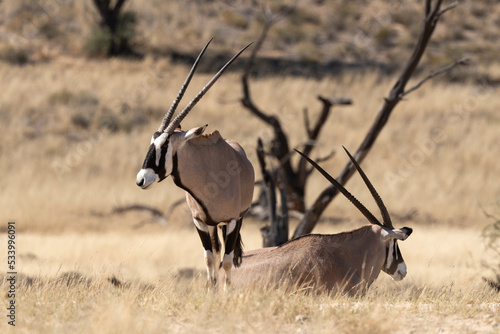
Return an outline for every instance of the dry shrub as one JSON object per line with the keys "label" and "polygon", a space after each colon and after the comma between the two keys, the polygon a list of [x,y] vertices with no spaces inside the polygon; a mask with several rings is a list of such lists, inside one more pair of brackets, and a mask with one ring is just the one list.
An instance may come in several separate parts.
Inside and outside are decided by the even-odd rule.
{"label": "dry shrub", "polygon": [[500,218],[491,214],[485,212],[485,214],[492,222],[484,228],[482,234],[485,241],[488,254],[487,260],[484,261],[484,266],[489,269],[493,277],[492,279],[488,277],[483,278],[488,284],[498,292],[500,292]]}

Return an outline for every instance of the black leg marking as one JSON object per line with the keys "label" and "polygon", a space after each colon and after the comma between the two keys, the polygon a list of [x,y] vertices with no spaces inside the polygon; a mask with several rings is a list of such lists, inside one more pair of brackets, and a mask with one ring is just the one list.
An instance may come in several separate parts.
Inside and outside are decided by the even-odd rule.
{"label": "black leg marking", "polygon": [[[196,228],[199,235],[203,245],[205,252],[205,262],[207,270],[207,276],[209,285],[213,287],[217,287],[218,269],[218,264],[220,260],[218,251],[214,252],[214,248],[220,249],[219,242],[217,235],[213,236],[213,231],[217,232],[215,228],[208,227],[208,231],[205,229],[199,229],[197,225]],[[217,246],[219,247],[214,247],[214,242]]]}
{"label": "black leg marking", "polygon": [[211,243],[211,248],[214,252],[219,254],[221,249],[221,245],[217,231],[217,227],[216,226],[214,227],[209,227]]}
{"label": "black leg marking", "polygon": [[203,246],[205,250],[212,250],[212,246],[211,241],[210,234],[197,228],[196,228],[201,240]]}
{"label": "black leg marking", "polygon": [[221,227],[222,231],[223,239],[225,241],[227,240],[226,236],[227,238],[227,225],[222,225]]}
{"label": "black leg marking", "polygon": [[225,240],[225,254],[229,254],[234,250],[233,263],[236,268],[241,264],[242,258],[242,243],[241,238],[240,231],[242,224],[242,220],[241,218],[236,222],[236,226],[234,230],[226,236],[224,232],[226,226],[223,227],[223,232]]}

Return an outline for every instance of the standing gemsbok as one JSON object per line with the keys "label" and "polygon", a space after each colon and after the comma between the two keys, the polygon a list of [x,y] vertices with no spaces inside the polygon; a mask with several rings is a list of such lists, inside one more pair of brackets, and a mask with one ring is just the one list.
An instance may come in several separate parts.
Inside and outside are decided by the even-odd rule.
{"label": "standing gemsbok", "polygon": [[182,132],[179,127],[182,120],[229,66],[250,44],[245,47],[223,66],[219,71],[183,110],[171,121],[172,116],[186,89],[203,54],[209,45],[209,41],[198,56],[172,105],[166,114],[158,131],[154,133],[142,168],[137,175],[137,185],[143,189],[150,187],[156,180],[161,181],[171,174],[174,184],[186,191],[186,199],[204,248],[204,255],[209,283],[216,285],[220,260],[220,244],[216,226],[221,225],[225,248],[222,265],[225,271],[225,286],[230,283],[232,266],[241,265],[242,249],[240,231],[243,215],[248,209],[252,200],[254,185],[254,170],[243,149],[237,142],[223,139],[217,130],[207,135],[202,135],[207,125]]}
{"label": "standing gemsbok", "polygon": [[348,292],[349,294],[364,293],[378,276],[381,270],[392,276],[393,280],[402,280],[406,275],[406,266],[398,246],[397,240],[404,240],[412,233],[412,229],[407,227],[395,229],[392,224],[389,214],[383,202],[361,168],[346,149],[347,154],[367,186],[381,211],[383,219],[383,224],[338,182],[308,157],[297,151],[319,171],[343,194],[348,198],[368,220],[373,225],[367,225],[353,231],[330,235],[321,235],[313,234],[303,236],[277,247],[261,249],[245,252],[243,265],[233,271],[233,285],[238,286],[266,286],[270,288],[283,285],[294,288],[309,288],[316,292],[324,292],[336,293]]}

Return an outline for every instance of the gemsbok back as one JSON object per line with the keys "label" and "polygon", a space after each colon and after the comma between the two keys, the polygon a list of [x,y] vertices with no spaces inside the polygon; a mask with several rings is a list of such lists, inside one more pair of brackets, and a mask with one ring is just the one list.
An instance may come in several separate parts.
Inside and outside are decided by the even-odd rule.
{"label": "gemsbok back", "polygon": [[346,149],[347,154],[366,184],[382,213],[383,223],[379,222],[374,215],[340,184],[311,159],[297,151],[307,160],[350,201],[355,205],[371,224],[352,231],[331,235],[310,234],[297,238],[277,247],[260,249],[246,252],[243,257],[243,265],[233,271],[233,285],[237,287],[254,286],[272,288],[282,286],[289,288],[311,290],[318,293],[323,292],[334,293],[364,294],[382,270],[398,281],[404,278],[407,272],[406,265],[402,257],[397,241],[406,239],[412,232],[411,228],[405,227],[398,229],[393,227],[389,214],[382,200],[354,158]]}
{"label": "gemsbok back", "polygon": [[243,214],[248,210],[252,200],[254,185],[254,170],[242,147],[234,141],[223,139],[217,130],[205,136],[203,133],[207,125],[184,131],[180,130],[180,123],[189,112],[229,66],[250,44],[240,51],[222,67],[219,71],[183,110],[172,121],[171,119],[186,89],[203,54],[210,43],[210,40],[199,54],[177,96],[164,118],[158,131],[153,134],[149,148],[141,170],[137,174],[136,184],[143,189],[147,189],[156,181],[160,182],[170,175],[177,186],[185,190],[187,203],[191,211],[194,222],[204,248],[204,255],[209,283],[216,286],[219,267],[221,246],[216,227],[221,224],[225,248],[222,265],[225,271],[225,287],[230,283],[232,266],[239,266],[242,258],[242,246],[240,232]]}

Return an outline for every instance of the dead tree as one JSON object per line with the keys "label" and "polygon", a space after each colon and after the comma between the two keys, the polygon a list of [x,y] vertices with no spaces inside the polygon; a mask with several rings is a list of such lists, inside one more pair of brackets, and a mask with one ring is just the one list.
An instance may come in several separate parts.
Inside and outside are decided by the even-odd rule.
{"label": "dead tree", "polygon": [[[257,42],[247,63],[242,77],[243,93],[242,104],[246,108],[254,115],[273,129],[274,137],[271,142],[270,154],[277,159],[286,189],[287,201],[288,209],[304,213],[306,208],[305,201],[305,191],[307,180],[312,170],[304,160],[300,160],[297,166],[293,167],[290,157],[293,152],[289,147],[288,136],[284,130],[277,116],[268,114],[259,109],[252,99],[249,86],[249,76],[258,51],[261,47],[265,39],[270,28],[284,16],[293,6],[285,8],[279,15],[273,17],[267,12],[265,12],[267,19],[262,32]],[[308,155],[313,151],[323,126],[324,126],[329,115],[332,107],[336,105],[346,105],[351,104],[350,98],[344,97],[334,97],[330,98],[318,96],[318,100],[322,103],[322,108],[320,114],[313,127],[310,126],[310,121],[307,109],[304,109],[304,122],[307,135],[304,146],[300,148]],[[326,157],[327,158],[331,157],[332,153]],[[325,158],[320,158],[320,160],[325,160]]]}
{"label": "dead tree", "polygon": [[133,228],[136,229],[143,227],[147,224],[151,224],[158,223],[162,225],[166,225],[174,211],[179,205],[185,203],[185,199],[181,198],[172,203],[168,209],[166,213],[154,207],[148,205],[140,204],[134,204],[122,206],[118,206],[113,208],[108,212],[101,212],[93,211],[90,213],[94,216],[104,216],[118,214],[123,214],[132,211],[150,212],[152,217],[135,224]]}
{"label": "dead tree", "polygon": [[[409,59],[386,98],[374,121],[355,154],[355,158],[360,164],[369,152],[397,104],[406,96],[417,89],[430,79],[449,70],[458,65],[465,64],[468,59],[461,59],[446,67],[431,73],[411,88],[406,89],[406,85],[414,73],[430,40],[440,18],[443,14],[458,5],[453,3],[441,9],[443,0],[425,0],[424,18],[417,42]],[[280,163],[279,167],[283,172],[287,188],[287,194],[300,198],[288,198],[293,203],[298,202],[297,206],[305,208],[304,193],[305,182],[311,171],[306,168],[306,163],[304,159],[300,159],[297,170],[293,168],[290,159],[291,154],[288,143],[288,138],[279,121],[274,115],[268,115],[256,106],[251,97],[248,80],[251,67],[258,51],[262,45],[270,28],[277,19],[273,18],[267,20],[258,42],[257,42],[242,78],[243,94],[242,102],[243,106],[273,129],[274,135],[272,142],[270,154],[277,158]],[[324,189],[313,203],[305,212],[293,235],[293,239],[311,232],[324,211],[338,193],[338,189],[330,185]],[[309,121],[306,115],[306,129],[312,146],[304,150],[305,155],[310,155],[319,134],[321,127],[328,116],[331,107],[337,103],[329,99],[318,97],[323,104],[323,108],[320,118],[313,129],[319,129],[315,131],[309,131]],[[348,162],[336,180],[343,186],[353,174],[355,169],[351,162]]]}
{"label": "dead tree", "polygon": [[[424,83],[430,79],[438,75],[446,72],[458,65],[466,64],[469,60],[465,59],[458,60],[448,66],[434,72],[428,75],[414,86],[406,90],[406,85],[414,73],[419,63],[430,40],[440,18],[445,12],[457,6],[457,3],[453,3],[441,9],[442,0],[433,1],[431,0],[426,0],[425,6],[424,17],[417,42],[409,59],[391,90],[388,97],[384,99],[384,103],[378,113],[374,122],[356,152],[354,156],[358,163],[362,162],[372,147],[381,131],[386,124],[392,112],[398,103],[406,96],[420,87]],[[334,186],[329,186],[321,193],[306,213],[296,229],[293,236],[295,238],[311,232],[319,218],[328,205],[339,192]],[[348,162],[337,179],[340,184],[344,185],[353,174],[355,169],[351,162]]]}
{"label": "dead tree", "polygon": [[129,25],[128,29],[130,29],[130,24],[135,23],[135,16],[130,13],[128,13],[127,17],[123,17],[121,11],[126,0],[117,0],[113,5],[111,0],[92,0],[100,16],[99,24],[100,28],[109,32],[111,37],[109,48],[107,54],[108,56],[112,56],[122,54],[133,54],[133,52],[130,43],[130,37],[123,33],[120,29],[127,29],[126,25]]}
{"label": "dead tree", "polygon": [[[264,187],[268,212],[269,224],[261,228],[261,230],[263,241],[263,247],[269,247],[283,244],[288,241],[288,235],[289,231],[288,226],[288,212],[286,191],[279,168],[276,174],[266,168],[265,153],[261,139],[259,137],[257,148],[257,155],[261,169],[261,173],[263,178]],[[278,203],[275,189],[279,188],[281,203],[281,214],[278,214]],[[275,174],[277,178],[277,183],[274,179],[273,174]]]}

